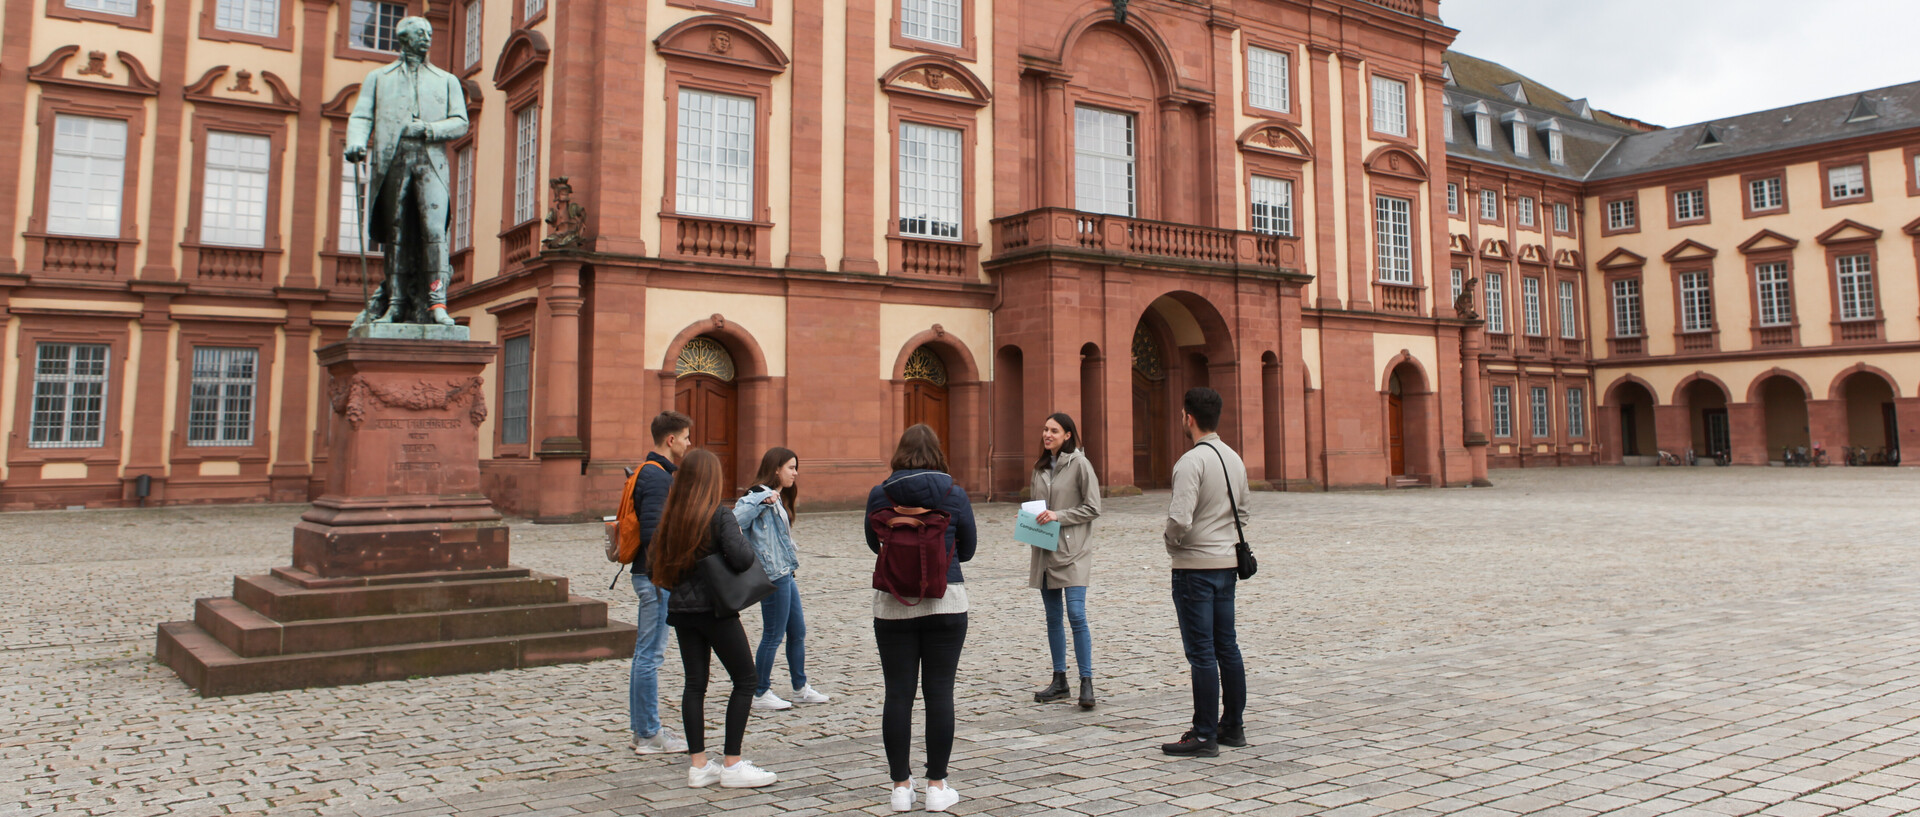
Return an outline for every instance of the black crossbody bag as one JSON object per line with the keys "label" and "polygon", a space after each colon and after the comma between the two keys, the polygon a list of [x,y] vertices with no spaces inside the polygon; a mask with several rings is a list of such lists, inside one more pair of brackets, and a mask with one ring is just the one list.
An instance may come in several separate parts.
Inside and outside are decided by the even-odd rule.
{"label": "black crossbody bag", "polygon": [[1224,457],[1215,446],[1207,444],[1208,448],[1214,452],[1222,465],[1223,475],[1230,503],[1230,509],[1236,530],[1237,541],[1235,546],[1236,564],[1236,573],[1239,579],[1251,579],[1258,571],[1258,562],[1245,538],[1243,528],[1238,516],[1237,503],[1232,490],[1230,473],[1224,461]]}

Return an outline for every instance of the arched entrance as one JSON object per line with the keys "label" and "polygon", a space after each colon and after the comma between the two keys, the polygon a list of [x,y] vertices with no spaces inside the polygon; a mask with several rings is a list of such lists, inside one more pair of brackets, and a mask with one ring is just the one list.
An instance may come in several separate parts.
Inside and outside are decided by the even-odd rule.
{"label": "arched entrance", "polygon": [[1845,403],[1848,445],[1867,448],[1870,463],[1881,464],[1885,462],[1888,450],[1898,450],[1899,442],[1894,400],[1896,396],[1892,388],[1884,378],[1872,371],[1859,371],[1847,377],[1840,391]]}
{"label": "arched entrance", "polygon": [[1179,422],[1182,395],[1192,387],[1211,387],[1220,393],[1224,403],[1219,433],[1228,446],[1239,446],[1242,429],[1248,424],[1238,387],[1237,359],[1225,321],[1209,299],[1190,291],[1174,291],[1152,299],[1136,323],[1132,343],[1132,433],[1134,444],[1134,483],[1141,488],[1170,486],[1172,465],[1187,446]]}
{"label": "arched entrance", "polygon": [[1403,485],[1420,484],[1431,472],[1428,425],[1431,392],[1424,373],[1412,359],[1403,357],[1390,371],[1383,386],[1384,394],[1387,450],[1390,476]]}
{"label": "arched entrance", "polygon": [[1691,423],[1690,445],[1697,457],[1704,458],[1723,453],[1731,454],[1731,427],[1727,407],[1727,395],[1721,387],[1703,377],[1687,385],[1682,395]]}
{"label": "arched entrance", "polygon": [[1810,445],[1808,395],[1800,383],[1787,375],[1774,375],[1761,382],[1757,391],[1762,408],[1765,432],[1765,443],[1768,459],[1784,461],[1784,453],[1789,449],[1800,450]]}
{"label": "arched entrance", "polygon": [[1651,457],[1656,455],[1657,448],[1654,412],[1655,399],[1651,391],[1638,382],[1630,380],[1615,385],[1609,404],[1617,408],[1620,432],[1619,437],[1620,454],[1625,457]]}
{"label": "arched entrance", "polygon": [[904,372],[905,383],[903,428],[924,423],[933,429],[941,442],[943,452],[951,464],[953,451],[951,437],[947,367],[938,354],[927,345],[921,345],[914,350],[907,360]]}
{"label": "arched entrance", "polygon": [[725,487],[739,489],[736,461],[738,453],[738,402],[735,364],[732,356],[721,342],[710,336],[702,335],[691,339],[682,349],[675,361],[675,408],[693,419],[694,445],[711,451],[720,458],[724,471]]}
{"label": "arched entrance", "polygon": [[1168,391],[1165,344],[1144,317],[1137,326],[1132,342],[1132,400],[1134,472],[1136,484],[1142,487],[1163,487],[1170,484],[1171,466],[1167,443],[1170,420],[1168,414]]}
{"label": "arched entrance", "polygon": [[1095,343],[1085,343],[1081,349],[1081,403],[1076,421],[1081,437],[1079,445],[1103,484],[1107,483],[1105,436],[1099,432],[1105,427],[1105,361],[1100,349]]}
{"label": "arched entrance", "polygon": [[1389,455],[1390,475],[1397,477],[1406,475],[1405,422],[1402,386],[1397,368],[1389,378],[1387,399],[1388,451]]}

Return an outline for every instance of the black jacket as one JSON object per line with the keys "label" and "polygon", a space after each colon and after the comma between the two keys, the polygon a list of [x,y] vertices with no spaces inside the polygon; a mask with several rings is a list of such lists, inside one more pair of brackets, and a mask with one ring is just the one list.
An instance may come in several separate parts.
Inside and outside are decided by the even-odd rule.
{"label": "black jacket", "polygon": [[[946,534],[949,557],[947,581],[951,585],[965,582],[959,564],[973,559],[977,542],[975,522],[968,495],[946,473],[929,470],[904,470],[893,472],[882,484],[872,489],[867,505],[867,515],[884,508],[894,506],[937,509],[949,514],[950,519]],[[877,554],[880,548],[878,536],[863,518],[862,523],[870,550]]]}
{"label": "black jacket", "polygon": [[[756,559],[751,546],[745,538],[731,509],[723,506],[715,509],[710,524],[710,539],[697,556],[695,562],[717,551],[732,570],[740,572],[754,566]],[[669,615],[695,613],[727,617],[738,616],[735,612],[715,611],[711,599],[711,590],[696,565],[688,569],[671,589],[668,610]]]}
{"label": "black jacket", "polygon": [[[639,519],[641,544],[632,567],[636,575],[649,575],[649,545],[656,528],[677,467],[671,460],[651,451],[643,463],[634,487],[632,499],[635,512]],[[659,468],[647,468],[644,462],[654,462],[659,464]]]}

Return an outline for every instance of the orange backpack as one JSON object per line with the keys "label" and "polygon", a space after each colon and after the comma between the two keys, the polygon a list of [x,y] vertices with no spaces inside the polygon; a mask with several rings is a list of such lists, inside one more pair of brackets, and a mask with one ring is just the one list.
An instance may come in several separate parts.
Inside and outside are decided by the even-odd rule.
{"label": "orange backpack", "polygon": [[624,564],[632,564],[638,553],[641,543],[640,521],[638,511],[633,502],[633,493],[641,472],[648,466],[664,469],[658,462],[648,461],[630,475],[625,484],[615,520],[609,524],[609,539],[606,550],[607,560]]}

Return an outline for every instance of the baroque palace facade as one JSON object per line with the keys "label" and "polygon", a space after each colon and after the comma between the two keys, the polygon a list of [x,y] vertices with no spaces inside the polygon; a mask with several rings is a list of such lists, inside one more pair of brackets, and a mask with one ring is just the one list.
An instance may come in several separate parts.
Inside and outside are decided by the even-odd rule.
{"label": "baroque palace facade", "polygon": [[[1437,0],[1250,0],[1244,3],[1076,0],[743,0],[4,0],[0,96],[0,251],[0,509],[310,499],[327,473],[328,383],[312,352],[342,338],[380,259],[362,254],[343,133],[361,77],[394,56],[393,25],[415,14],[435,24],[434,62],[464,79],[472,127],[451,145],[456,312],[477,339],[498,344],[480,445],[487,492],[504,510],[559,522],[607,511],[658,410],[681,407],[740,483],[772,444],[799,451],[810,505],[854,505],[884,472],[895,436],[913,421],[939,428],[957,477],[975,495],[1020,492],[1047,412],[1073,413],[1104,483],[1115,490],[1164,486],[1180,448],[1179,394],[1204,383],[1227,397],[1222,435],[1244,453],[1253,479],[1284,489],[1476,484],[1493,465],[1583,464],[1723,444],[1745,463],[1803,439],[1885,445],[1920,420],[1914,205],[1920,120],[1909,86],[1687,128],[1660,131],[1568,99],[1495,65],[1452,53]],[[544,216],[573,203],[585,214],[581,241],[548,248]]]}

